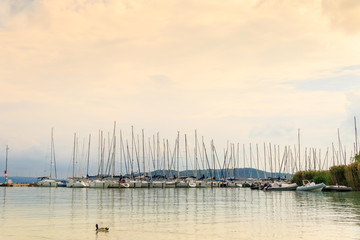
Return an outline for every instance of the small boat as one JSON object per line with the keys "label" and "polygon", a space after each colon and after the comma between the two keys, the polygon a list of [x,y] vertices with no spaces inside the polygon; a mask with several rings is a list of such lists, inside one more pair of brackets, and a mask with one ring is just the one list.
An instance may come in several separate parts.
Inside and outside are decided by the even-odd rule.
{"label": "small boat", "polygon": [[38,180],[36,184],[36,185],[40,187],[57,187],[57,183],[56,180],[52,179],[48,177],[40,177],[36,179]]}
{"label": "small boat", "polygon": [[276,183],[271,183],[264,187],[264,191],[292,191],[297,189],[298,187],[299,186],[295,183],[290,184],[286,183],[274,182]]}
{"label": "small boat", "polygon": [[324,183],[316,184],[316,183],[311,181],[311,182],[308,180],[303,180],[303,186],[300,186],[296,188],[296,191],[322,191],[322,190],[325,186],[325,184]]}
{"label": "small boat", "polygon": [[325,186],[322,190],[322,191],[327,192],[347,192],[352,191],[352,188],[350,187],[339,185],[333,185],[329,186]]}

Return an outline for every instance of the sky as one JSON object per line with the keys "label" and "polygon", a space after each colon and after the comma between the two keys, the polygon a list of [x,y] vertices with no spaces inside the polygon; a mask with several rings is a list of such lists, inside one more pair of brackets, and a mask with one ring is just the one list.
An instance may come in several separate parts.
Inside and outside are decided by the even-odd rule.
{"label": "sky", "polygon": [[[223,152],[228,142],[244,144],[271,143],[282,146],[298,144],[298,129],[300,129],[302,146],[325,149],[338,141],[337,128],[349,157],[353,151],[354,135],[354,116],[360,117],[360,2],[356,0],[294,0],[290,1],[232,0],[213,1],[203,0],[145,0],[1,0],[0,5],[0,140],[0,169],[5,168],[5,147],[9,144],[9,175],[38,176],[49,174],[51,128],[53,128],[57,164],[60,176],[69,176],[71,172],[74,132],[79,138],[79,152],[84,151],[88,136],[92,135],[92,163],[97,161],[96,149],[99,129],[107,135],[116,120],[116,132],[122,130],[124,139],[131,141],[131,125],[137,137],[144,128],[146,139],[158,133],[173,145],[179,131],[182,138],[187,134],[190,144],[194,141],[194,130],[208,144],[213,139],[219,152]],[[97,171],[93,165],[91,172]]]}

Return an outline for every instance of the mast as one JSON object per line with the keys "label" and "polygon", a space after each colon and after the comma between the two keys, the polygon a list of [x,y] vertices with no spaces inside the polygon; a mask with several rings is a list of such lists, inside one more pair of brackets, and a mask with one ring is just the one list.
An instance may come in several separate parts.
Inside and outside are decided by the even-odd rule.
{"label": "mast", "polygon": [[134,157],[133,159],[134,153],[134,137],[133,126],[131,126],[132,132],[132,140],[131,155],[131,164],[132,168],[130,169],[132,169],[131,174],[131,178],[134,178],[133,165]]}
{"label": "mast", "polygon": [[91,134],[89,134],[89,140],[88,147],[87,162],[87,178],[89,175],[89,165],[90,151],[91,136]]}
{"label": "mast", "polygon": [[276,149],[277,151],[276,146],[276,144],[274,144],[274,166],[273,164],[274,168],[273,171],[274,169],[273,173],[274,171],[274,177],[276,177],[276,170],[277,160],[276,162],[277,158],[277,154]]}
{"label": "mast", "polygon": [[266,145],[264,141],[264,174],[265,180],[267,178],[266,171]]}
{"label": "mast", "polygon": [[354,115],[354,119],[355,131],[355,147],[354,152],[355,154],[354,155],[358,154],[358,142],[357,131],[356,122],[356,118]]}
{"label": "mast", "polygon": [[185,163],[186,167],[186,175],[188,178],[188,154],[187,149],[188,151],[187,146],[187,137],[185,133],[185,153],[186,165]]}
{"label": "mast", "polygon": [[76,146],[76,133],[74,133],[74,138],[73,153],[73,170],[72,177],[74,180],[75,174],[75,160]]}
{"label": "mast", "polygon": [[9,183],[8,182],[7,174],[8,160],[8,152],[9,148],[7,144],[6,147],[6,160],[5,173],[4,171],[5,175],[5,184]]}
{"label": "mast", "polygon": [[212,139],[211,143],[212,147],[211,153],[213,165],[213,172],[212,176],[213,174],[213,179],[216,179],[216,172],[215,167],[216,169],[215,154],[215,149],[214,142]]}
{"label": "mast", "polygon": [[112,178],[114,177],[115,173],[115,168],[116,164],[115,166],[116,149],[116,121],[114,121],[113,139],[113,145],[112,160]]}
{"label": "mast", "polygon": [[103,163],[104,151],[103,146],[104,148],[103,143],[103,131],[101,131],[101,154],[100,163],[101,163],[100,167],[101,171],[100,170],[101,174],[101,181],[103,178]]}
{"label": "mast", "polygon": [[[155,174],[156,161],[155,163],[156,159],[156,156],[155,158],[156,152],[156,146],[155,135],[153,135],[153,147],[151,147],[151,143],[150,142],[151,140],[149,136],[149,152],[150,152],[152,157],[153,169],[153,170]],[[149,157],[149,167],[148,176],[149,176],[151,180],[152,179],[150,159]]]}
{"label": "mast", "polygon": [[273,178],[273,174],[272,163],[272,152],[271,143],[269,143],[269,147],[270,153],[269,151],[270,157],[269,155],[270,165],[270,174],[271,178]]}
{"label": "mast", "polygon": [[250,145],[250,178],[252,178],[252,151],[251,142]]}
{"label": "mast", "polygon": [[195,129],[195,151],[194,149],[195,157],[194,161],[195,163],[195,171],[194,176],[197,180],[197,160],[198,162],[197,153],[197,132]]}
{"label": "mast", "polygon": [[341,163],[342,160],[342,154],[341,143],[340,138],[339,127],[337,130],[338,134],[338,138],[339,150],[339,159],[340,165],[342,162]]}
{"label": "mast", "polygon": [[145,166],[145,145],[144,140],[145,142],[144,137],[144,129],[142,129],[142,146],[143,150],[142,148],[143,154],[143,177],[145,178],[146,167]]}
{"label": "mast", "polygon": [[52,128],[51,143],[52,152],[52,156],[54,161],[54,165],[55,177],[57,180],[57,173],[56,166],[55,151],[54,143],[53,132],[53,128]]}
{"label": "mast", "polygon": [[[237,173],[238,171],[237,178],[239,181],[240,177],[240,143],[237,143],[237,166],[238,168],[237,171],[238,169]],[[215,165],[215,160],[214,162],[214,167]]]}
{"label": "mast", "polygon": [[177,143],[177,178],[179,178],[179,140],[180,142],[179,136],[179,132],[178,130]]}
{"label": "mast", "polygon": [[243,173],[244,171],[244,181],[246,179],[246,175],[245,164],[246,166],[245,157],[245,144],[243,144],[243,152],[244,166]]}
{"label": "mast", "polygon": [[168,169],[168,181],[170,178],[171,172],[170,165],[169,150],[169,146],[168,139],[166,139],[167,149],[167,155]]}
{"label": "mast", "polygon": [[[122,132],[120,129],[120,147],[119,152],[120,156],[119,160],[120,168],[120,174],[122,177],[122,171],[123,173],[122,168],[123,168],[122,164],[123,160],[123,153],[124,155],[123,145]],[[125,158],[124,159],[125,161]]]}
{"label": "mast", "polygon": [[157,176],[158,175],[157,170],[160,170],[160,146],[159,131],[157,134],[157,166],[155,172],[155,176]]}
{"label": "mast", "polygon": [[52,177],[52,167],[53,161],[52,163],[53,158],[52,160],[53,156],[53,146],[52,142],[53,136],[53,129],[52,127],[51,136],[51,144],[50,142],[51,146],[50,159],[50,180]]}
{"label": "mast", "polygon": [[163,161],[164,159],[163,164],[163,177],[166,178],[166,146],[165,139],[163,139]]}
{"label": "mast", "polygon": [[[281,168],[280,157],[280,145],[278,145],[278,157],[279,169],[279,173],[281,169],[279,168]],[[280,178],[280,173],[279,175],[279,180]]]}
{"label": "mast", "polygon": [[260,180],[259,173],[259,157],[258,144],[256,144],[257,154],[257,172],[258,182]]}
{"label": "mast", "polygon": [[300,152],[300,127],[298,130],[298,154],[299,158],[298,156],[299,166],[299,170],[301,170],[301,166],[300,155],[301,150]]}

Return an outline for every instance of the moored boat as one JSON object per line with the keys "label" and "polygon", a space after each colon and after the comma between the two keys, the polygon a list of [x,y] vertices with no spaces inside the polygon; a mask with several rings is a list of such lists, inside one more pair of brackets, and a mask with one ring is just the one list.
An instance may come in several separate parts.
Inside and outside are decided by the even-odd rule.
{"label": "moored boat", "polygon": [[296,188],[296,191],[322,191],[322,190],[325,186],[325,184],[323,183],[316,184],[315,182],[311,182],[307,180],[303,180],[303,185]]}
{"label": "moored boat", "polygon": [[338,185],[333,185],[329,186],[325,186],[322,190],[322,191],[327,192],[347,192],[352,191],[352,188],[350,187]]}
{"label": "moored boat", "polygon": [[72,178],[67,181],[66,186],[68,188],[84,188],[89,187],[88,183],[81,179]]}
{"label": "moored boat", "polygon": [[286,183],[274,182],[276,183],[271,183],[264,187],[264,191],[293,191],[297,189],[298,185],[295,183],[290,184]]}
{"label": "moored boat", "polygon": [[51,179],[48,177],[40,177],[37,182],[36,185],[40,187],[57,187],[57,182],[55,180]]}

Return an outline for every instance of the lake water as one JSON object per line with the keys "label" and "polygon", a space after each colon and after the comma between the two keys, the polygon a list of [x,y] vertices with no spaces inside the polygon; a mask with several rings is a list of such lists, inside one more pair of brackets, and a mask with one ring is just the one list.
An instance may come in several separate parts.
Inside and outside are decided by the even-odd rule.
{"label": "lake water", "polygon": [[[17,188],[0,188],[0,240],[27,239],[125,239],[133,240],[142,239],[172,240],[181,239],[274,239],[278,240],[287,239],[360,239],[360,192],[340,193],[266,192],[240,188],[232,189],[228,188],[190,189],[79,189],[57,188]],[[109,232],[95,233],[95,223],[110,228]]]}

